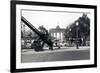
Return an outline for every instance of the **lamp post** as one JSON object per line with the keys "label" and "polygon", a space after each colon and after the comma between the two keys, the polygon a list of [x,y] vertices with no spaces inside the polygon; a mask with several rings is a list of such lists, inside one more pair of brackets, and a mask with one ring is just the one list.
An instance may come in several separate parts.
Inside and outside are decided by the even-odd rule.
{"label": "lamp post", "polygon": [[68,31],[71,31],[71,27],[70,30]]}
{"label": "lamp post", "polygon": [[78,28],[79,24],[80,23],[76,22],[76,48],[79,49],[79,44],[78,46],[79,42],[78,38],[79,32],[78,34],[79,29]]}
{"label": "lamp post", "polygon": [[71,27],[69,30],[70,34],[70,46],[71,44],[71,29],[72,31]]}

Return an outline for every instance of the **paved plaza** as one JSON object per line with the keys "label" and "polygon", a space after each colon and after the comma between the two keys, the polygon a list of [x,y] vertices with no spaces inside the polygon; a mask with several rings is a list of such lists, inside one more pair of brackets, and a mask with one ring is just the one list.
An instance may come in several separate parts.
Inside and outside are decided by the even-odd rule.
{"label": "paved plaza", "polygon": [[22,63],[35,62],[41,62],[56,61],[62,61],[77,60],[86,60],[90,59],[90,48],[88,47],[79,47],[79,49],[76,49],[76,47],[63,47],[59,49],[57,48],[53,49],[55,50],[51,50],[45,49],[44,51],[36,52],[35,53],[34,49],[26,49],[22,50],[22,55],[21,53],[22,58],[21,56],[22,60],[21,58],[22,62]]}

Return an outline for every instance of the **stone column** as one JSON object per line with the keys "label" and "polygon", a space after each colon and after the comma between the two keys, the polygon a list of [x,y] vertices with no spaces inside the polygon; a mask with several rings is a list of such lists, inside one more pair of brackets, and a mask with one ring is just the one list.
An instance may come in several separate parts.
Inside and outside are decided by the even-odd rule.
{"label": "stone column", "polygon": [[55,36],[57,40],[57,33],[55,33]]}
{"label": "stone column", "polygon": [[54,35],[55,38],[56,36],[55,35],[57,34],[53,33]]}
{"label": "stone column", "polygon": [[62,32],[61,34],[61,41],[62,39]]}
{"label": "stone column", "polygon": [[60,41],[61,39],[61,33],[59,33]]}
{"label": "stone column", "polygon": [[54,33],[52,33],[53,35],[54,38]]}
{"label": "stone column", "polygon": [[51,36],[53,36],[53,33],[51,33]]}

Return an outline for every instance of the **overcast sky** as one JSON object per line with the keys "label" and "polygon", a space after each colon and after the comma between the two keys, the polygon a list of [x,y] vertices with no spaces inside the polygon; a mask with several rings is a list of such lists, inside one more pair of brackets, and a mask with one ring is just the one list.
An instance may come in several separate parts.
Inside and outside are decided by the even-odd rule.
{"label": "overcast sky", "polygon": [[61,28],[65,28],[70,24],[72,23],[80,17],[82,16],[82,13],[78,13],[70,12],[72,13],[66,12],[51,12],[37,11],[27,11],[23,10],[22,12],[22,16],[23,16],[31,23],[37,28],[42,25],[47,29],[49,30],[51,28],[56,28],[57,25],[61,26],[59,27]]}

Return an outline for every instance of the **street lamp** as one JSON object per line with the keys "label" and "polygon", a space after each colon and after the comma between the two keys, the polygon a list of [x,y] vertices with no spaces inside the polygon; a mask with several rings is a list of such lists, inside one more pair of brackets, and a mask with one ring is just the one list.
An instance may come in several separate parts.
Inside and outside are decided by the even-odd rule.
{"label": "street lamp", "polygon": [[71,27],[69,30],[70,34],[69,33],[70,39],[69,38],[70,42],[70,46],[71,44],[71,37],[72,39],[71,34],[71,29],[72,31]]}
{"label": "street lamp", "polygon": [[79,45],[78,47],[79,42],[77,41],[79,41],[78,38],[79,32],[78,34],[79,29],[78,28],[79,24],[80,23],[76,22],[76,48],[79,49]]}
{"label": "street lamp", "polygon": [[68,30],[71,31],[71,28]]}
{"label": "street lamp", "polygon": [[76,26],[80,25],[78,24],[80,23],[76,22]]}

